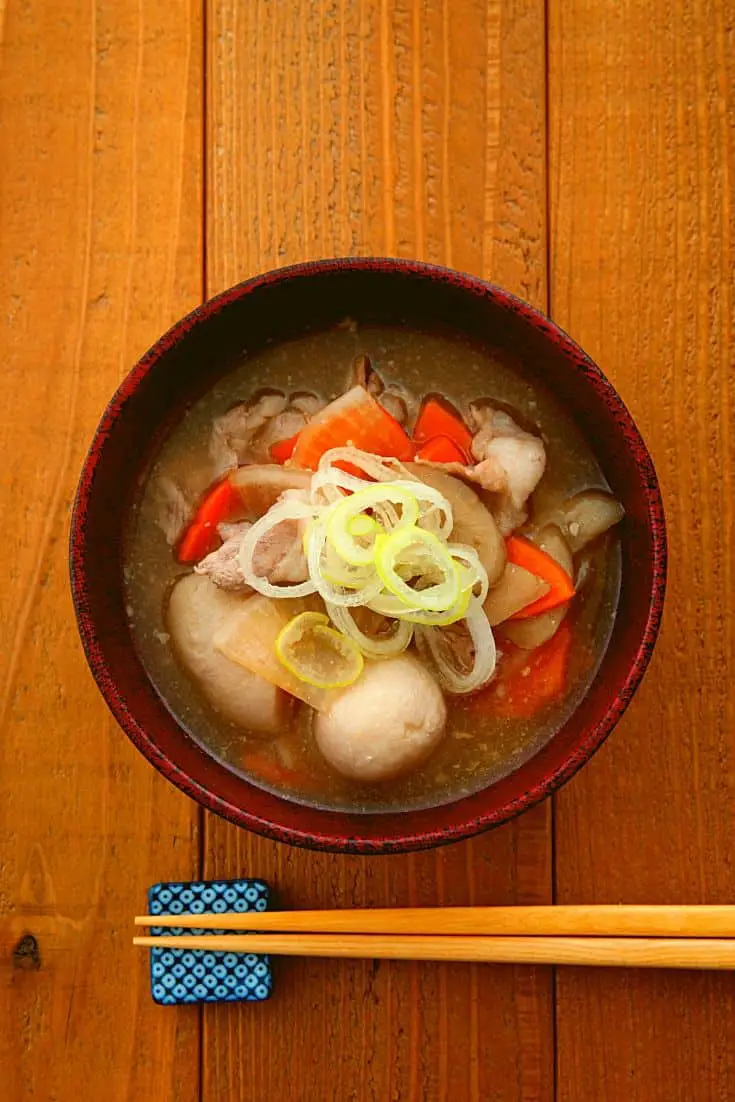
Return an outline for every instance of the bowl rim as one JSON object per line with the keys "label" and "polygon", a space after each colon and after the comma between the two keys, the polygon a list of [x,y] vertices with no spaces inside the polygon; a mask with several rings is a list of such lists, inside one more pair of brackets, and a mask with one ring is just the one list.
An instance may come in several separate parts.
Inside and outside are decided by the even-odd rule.
{"label": "bowl rim", "polygon": [[[119,726],[154,767],[199,804],[239,826],[277,841],[315,850],[369,854],[410,852],[466,839],[510,820],[554,793],[595,754],[624,714],[649,664],[661,623],[667,575],[667,544],[663,499],[651,455],[633,418],[616,389],[589,355],[558,325],[536,307],[489,280],[445,266],[409,259],[374,256],[328,258],[291,264],[249,277],[203,302],[179,319],[144,353],[120,383],[103,412],[85,457],[73,504],[70,527],[69,559],[73,604],[85,656],[97,686]],[[561,762],[533,786],[497,807],[462,818],[438,831],[412,830],[380,838],[321,832],[283,825],[231,803],[184,771],[137,722],[109,669],[103,646],[91,617],[86,612],[86,569],[82,534],[93,478],[108,434],[142,381],[168,351],[192,329],[230,305],[268,285],[323,274],[343,274],[350,271],[399,273],[446,282],[522,317],[534,329],[553,341],[576,372],[582,367],[588,384],[613,412],[632,449],[646,507],[645,518],[651,538],[651,584],[643,628],[633,658],[618,692],[609,702],[602,717]],[[461,799],[444,806],[462,806]]]}

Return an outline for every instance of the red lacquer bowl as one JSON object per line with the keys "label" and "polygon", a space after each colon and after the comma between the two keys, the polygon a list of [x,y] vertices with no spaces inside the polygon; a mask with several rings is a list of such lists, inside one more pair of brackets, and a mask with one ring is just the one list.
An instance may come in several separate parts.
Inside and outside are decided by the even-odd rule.
{"label": "red lacquer bowl", "polygon": [[[201,804],[241,826],[280,841],[317,849],[366,853],[405,852],[465,838],[506,821],[544,798],[571,777],[603,742],[625,710],[647,667],[658,631],[665,591],[666,541],[662,501],[652,461],[634,421],[610,383],[577,345],[541,313],[499,288],[470,276],[438,267],[389,259],[336,259],[286,268],[251,279],[212,299],[175,325],[140,361],[123,382],[104,413],[81,474],[71,525],[71,583],[80,632],[91,670],[113,714],[135,745],[166,777]],[[134,650],[124,608],[121,555],[125,511],[144,467],[172,424],[232,364],[265,345],[334,324],[347,316],[366,322],[448,329],[511,351],[564,402],[591,443],[612,488],[627,510],[622,529],[623,571],[621,599],[611,642],[593,685],[567,723],[540,752],[511,775],[472,796],[431,810],[357,815],[307,808],[254,787],[206,754],[176,722],[154,690]]]}

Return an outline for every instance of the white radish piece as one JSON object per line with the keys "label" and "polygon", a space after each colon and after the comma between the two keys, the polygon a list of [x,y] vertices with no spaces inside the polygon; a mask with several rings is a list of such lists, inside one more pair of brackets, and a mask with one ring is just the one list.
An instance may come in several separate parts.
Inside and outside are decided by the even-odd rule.
{"label": "white radish piece", "polygon": [[214,636],[214,646],[224,659],[240,667],[240,676],[245,669],[318,710],[324,708],[341,690],[319,688],[302,680],[288,670],[278,659],[275,648],[276,640],[281,631],[294,616],[309,609],[308,603],[288,600],[272,600],[256,595],[243,603],[224,621]]}
{"label": "white radish piece", "polygon": [[243,511],[234,518],[253,521],[263,516],[281,497],[286,491],[293,490],[309,491],[311,481],[311,472],[270,464],[241,466],[229,476],[229,481],[240,497]]}

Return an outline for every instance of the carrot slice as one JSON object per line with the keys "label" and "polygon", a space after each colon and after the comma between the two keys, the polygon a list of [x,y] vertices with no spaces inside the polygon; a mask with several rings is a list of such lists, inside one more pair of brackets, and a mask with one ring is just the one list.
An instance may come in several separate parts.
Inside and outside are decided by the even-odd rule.
{"label": "carrot slice", "polygon": [[321,457],[328,449],[350,445],[374,454],[408,460],[413,457],[414,448],[403,428],[364,388],[358,386],[351,389],[326,407],[301,431],[292,456],[293,462],[296,466],[313,470],[317,467]]}
{"label": "carrot slice", "polygon": [[439,436],[448,437],[465,453],[470,454],[473,436],[458,411],[444,399],[432,396],[426,399],[423,403],[413,431],[413,440],[417,443],[423,443]]}
{"label": "carrot slice", "polygon": [[434,437],[421,447],[416,456],[420,460],[437,463],[451,463],[456,462],[464,465],[468,463],[469,459],[467,455],[451,437],[443,435],[439,435]]}
{"label": "carrot slice", "polygon": [[548,592],[511,616],[510,620],[525,619],[553,609],[567,602],[576,594],[572,580],[565,570],[553,558],[530,541],[518,536],[512,536],[506,542],[507,561],[523,568],[548,583],[550,587]]}
{"label": "carrot slice", "polygon": [[197,562],[221,545],[222,541],[217,531],[217,524],[234,519],[242,511],[242,503],[238,491],[232,484],[229,477],[225,477],[206,493],[191,523],[186,530],[178,546],[176,556],[179,563],[188,563]]}
{"label": "carrot slice", "polygon": [[228,478],[224,478],[209,491],[204,498],[196,514],[195,523],[207,523],[214,526],[232,519],[242,510],[241,498],[237,491]]}
{"label": "carrot slice", "polygon": [[505,718],[529,719],[543,707],[559,699],[566,689],[572,640],[572,629],[566,620],[549,641],[533,651],[522,651],[506,643],[502,644],[504,653],[497,677],[490,686],[472,698],[472,708]]}
{"label": "carrot slice", "polygon": [[345,473],[362,480],[366,482],[373,482],[376,480],[366,472],[350,463],[346,461],[337,461],[333,464],[337,469],[341,470]]}
{"label": "carrot slice", "polygon": [[245,770],[255,774],[268,783],[274,784],[293,783],[297,776],[294,771],[286,768],[272,758],[256,751],[249,751],[242,755],[242,765]]}
{"label": "carrot slice", "polygon": [[179,563],[194,563],[198,562],[221,544],[221,540],[214,525],[210,522],[200,522],[196,519],[186,531],[178,547],[176,556]]}
{"label": "carrot slice", "polygon": [[292,457],[295,448],[300,435],[300,433],[296,433],[291,437],[274,443],[270,448],[270,454],[272,459],[277,463],[282,465]]}
{"label": "carrot slice", "polygon": [[296,770],[283,765],[264,753],[253,750],[246,750],[243,754],[241,760],[242,767],[248,772],[254,774],[267,783],[277,786],[284,786],[303,790],[314,788],[311,777]]}

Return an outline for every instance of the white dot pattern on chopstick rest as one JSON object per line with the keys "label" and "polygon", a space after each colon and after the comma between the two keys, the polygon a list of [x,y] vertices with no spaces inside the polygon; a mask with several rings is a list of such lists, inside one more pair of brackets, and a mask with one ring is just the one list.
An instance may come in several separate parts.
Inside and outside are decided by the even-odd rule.
{"label": "white dot pattern on chopstick rest", "polygon": [[[272,978],[269,960],[266,956],[197,950],[154,949],[150,949],[151,991],[154,1001],[163,1005],[203,1002],[232,1001],[264,1001],[272,992]],[[263,911],[268,909],[270,897],[268,884],[258,880],[230,880],[209,882],[161,883],[152,886],[148,894],[149,914],[188,914]],[[151,935],[201,934],[206,936],[226,933],[216,929],[192,929],[151,927]]]}

